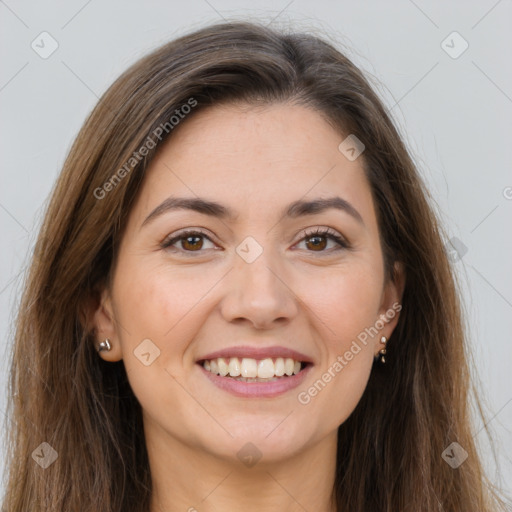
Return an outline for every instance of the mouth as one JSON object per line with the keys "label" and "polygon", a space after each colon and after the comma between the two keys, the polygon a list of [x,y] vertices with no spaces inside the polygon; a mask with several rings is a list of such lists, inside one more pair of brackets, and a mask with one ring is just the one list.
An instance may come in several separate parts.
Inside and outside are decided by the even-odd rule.
{"label": "mouth", "polygon": [[247,350],[243,348],[230,349],[231,354],[225,352],[211,354],[195,362],[207,380],[219,389],[236,397],[247,398],[273,398],[285,394],[302,384],[314,363],[298,352],[277,348],[273,350],[265,349],[265,354],[260,350]]}
{"label": "mouth", "polygon": [[312,363],[298,360],[288,357],[282,357],[258,359],[246,357],[241,358],[237,357],[218,357],[216,358],[199,360],[197,363],[207,372],[215,376],[240,382],[251,383],[261,383],[274,382],[288,379],[303,372],[308,366],[312,366]]}

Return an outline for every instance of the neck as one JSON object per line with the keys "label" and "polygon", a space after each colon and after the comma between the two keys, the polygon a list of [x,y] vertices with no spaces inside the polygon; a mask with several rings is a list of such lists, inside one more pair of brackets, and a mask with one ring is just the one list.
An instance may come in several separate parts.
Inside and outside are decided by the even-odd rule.
{"label": "neck", "polygon": [[243,510],[247,512],[266,510],[285,510],[291,512],[310,510],[318,512],[335,512],[332,497],[335,473],[337,432],[285,459],[264,462],[265,456],[252,467],[247,467],[235,457],[223,459],[203,449],[182,443],[152,423],[145,421],[145,427],[150,468],[152,477],[152,492],[150,512],[217,512],[221,510]]}

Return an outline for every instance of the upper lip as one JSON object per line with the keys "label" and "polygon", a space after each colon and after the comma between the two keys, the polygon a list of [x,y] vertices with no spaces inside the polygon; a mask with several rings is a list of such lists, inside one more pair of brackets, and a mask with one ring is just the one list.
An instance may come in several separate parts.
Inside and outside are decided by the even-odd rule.
{"label": "upper lip", "polygon": [[210,359],[235,357],[242,358],[251,358],[259,360],[270,358],[276,358],[280,357],[287,358],[291,358],[297,361],[309,363],[313,363],[312,359],[306,355],[292,349],[280,346],[259,347],[249,346],[235,346],[233,347],[227,348],[209,353],[199,358],[197,361],[212,360]]}

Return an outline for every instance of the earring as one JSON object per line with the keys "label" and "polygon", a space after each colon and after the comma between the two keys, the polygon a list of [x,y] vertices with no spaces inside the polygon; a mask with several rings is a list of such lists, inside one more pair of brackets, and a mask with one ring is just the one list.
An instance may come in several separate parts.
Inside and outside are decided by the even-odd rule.
{"label": "earring", "polygon": [[386,346],[387,338],[384,336],[382,336],[380,342],[385,345],[384,346],[379,352],[376,357],[377,361],[378,360],[380,355],[380,360],[384,365],[385,361],[385,357],[384,357],[386,353]]}
{"label": "earring", "polygon": [[101,342],[100,341],[99,348],[98,347],[97,351],[100,352],[105,350],[110,351],[112,347],[108,338]]}

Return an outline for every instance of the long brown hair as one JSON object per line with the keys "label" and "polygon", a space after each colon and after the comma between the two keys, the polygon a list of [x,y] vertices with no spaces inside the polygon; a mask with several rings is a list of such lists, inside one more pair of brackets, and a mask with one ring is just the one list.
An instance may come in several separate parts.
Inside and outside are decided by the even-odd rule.
{"label": "long brown hair", "polygon": [[[505,504],[484,474],[472,433],[469,390],[473,390],[482,411],[470,374],[469,355],[457,285],[443,243],[444,236],[427,190],[389,115],[362,72],[345,56],[323,39],[303,33],[286,33],[248,22],[215,24],[168,43],[134,64],[108,89],[83,126],[72,147],[50,201],[35,250],[17,319],[9,385],[7,482],[3,508],[10,512],[41,511],[148,512],[151,478],[143,433],[141,408],[130,387],[122,361],[108,364],[95,352],[95,334],[87,321],[87,311],[111,276],[111,270],[128,213],[156,150],[187,118],[169,121],[187,103],[192,113],[220,102],[240,101],[255,105],[289,101],[314,108],[343,136],[355,134],[367,147],[361,156],[376,207],[388,279],[395,279],[394,262],[401,262],[407,276],[399,322],[388,343],[386,365],[375,365],[362,398],[350,417],[339,428],[336,478],[333,496],[339,510],[355,512],[400,512],[411,511],[490,512]],[[456,469],[443,460],[442,453],[454,441],[468,453],[467,459]],[[58,458],[46,468],[36,463],[38,456],[50,461],[52,453]]]}

